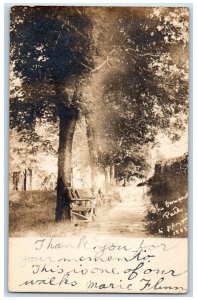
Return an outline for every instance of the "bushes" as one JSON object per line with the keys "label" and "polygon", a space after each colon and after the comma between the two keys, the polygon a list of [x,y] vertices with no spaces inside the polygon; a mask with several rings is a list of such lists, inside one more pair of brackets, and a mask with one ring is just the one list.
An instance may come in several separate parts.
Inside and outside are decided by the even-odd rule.
{"label": "bushes", "polygon": [[147,224],[147,228],[151,234],[156,233],[163,235],[167,237],[187,237],[187,214],[188,192],[188,156],[186,153],[183,157],[168,161],[157,164],[156,163],[154,176],[148,181],[149,188],[150,202],[151,204],[146,217]]}

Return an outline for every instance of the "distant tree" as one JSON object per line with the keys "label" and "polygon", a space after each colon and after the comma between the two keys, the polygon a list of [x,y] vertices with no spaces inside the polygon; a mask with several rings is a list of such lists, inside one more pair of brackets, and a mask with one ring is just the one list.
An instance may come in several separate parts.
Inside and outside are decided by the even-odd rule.
{"label": "distant tree", "polygon": [[[57,175],[57,165],[58,137],[57,133],[58,131],[58,126],[55,124],[44,123],[40,120],[35,127],[35,131],[33,134],[33,140],[24,135],[24,133],[17,132],[16,128],[10,131],[10,146],[9,148],[10,152],[10,156],[9,160],[10,164],[9,169],[11,179],[15,172],[23,173],[25,169],[32,171],[28,171],[30,184],[28,184],[28,189],[36,188],[39,189],[41,184],[41,180],[50,175],[53,174],[53,177]],[[36,174],[39,174],[39,182],[35,185],[32,186],[32,181],[35,183],[34,179]],[[43,163],[49,161],[50,161],[50,165]],[[56,184],[56,182],[53,183]]]}
{"label": "distant tree", "polygon": [[20,85],[11,90],[10,111],[10,127],[15,128],[27,138],[34,139],[35,126],[38,119],[43,118],[49,122],[59,122],[59,128],[58,171],[57,190],[56,221],[62,220],[65,212],[66,219],[70,217],[69,200],[66,187],[71,186],[71,157],[72,141],[76,122],[78,118],[80,107],[80,97],[78,91],[81,76],[89,72],[88,67],[92,67],[92,61],[90,55],[90,39],[92,26],[90,19],[86,16],[84,8],[72,7],[50,7],[46,6],[40,7],[16,6],[11,8],[10,45],[10,54],[12,75],[20,81]]}

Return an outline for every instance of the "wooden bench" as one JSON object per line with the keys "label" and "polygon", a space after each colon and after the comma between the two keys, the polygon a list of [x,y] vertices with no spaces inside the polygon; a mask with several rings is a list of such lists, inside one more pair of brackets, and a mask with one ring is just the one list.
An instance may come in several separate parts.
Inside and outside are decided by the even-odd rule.
{"label": "wooden bench", "polygon": [[94,218],[95,209],[96,203],[96,198],[94,197],[80,197],[78,192],[76,189],[72,188],[68,188],[68,192],[70,200],[70,206],[71,218],[72,222],[74,220],[85,222],[91,222]]}

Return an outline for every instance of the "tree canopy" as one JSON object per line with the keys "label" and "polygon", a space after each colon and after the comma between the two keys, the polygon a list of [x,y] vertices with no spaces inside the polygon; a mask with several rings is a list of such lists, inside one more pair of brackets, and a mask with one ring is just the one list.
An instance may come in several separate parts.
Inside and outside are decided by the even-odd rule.
{"label": "tree canopy", "polygon": [[[102,70],[93,76],[93,81],[98,81],[95,91],[95,82],[91,83],[95,92],[90,96],[97,105],[98,110],[94,112],[100,141],[100,157],[103,163],[110,163],[111,159],[118,161],[129,155],[133,160],[142,161],[136,150],[137,146],[148,144],[154,145],[158,132],[163,132],[170,137],[172,141],[178,140],[187,126],[188,91],[188,8],[112,8],[107,14],[105,8],[103,14],[98,16],[103,20],[97,20],[97,38],[96,42],[99,49],[98,56],[106,59]],[[111,17],[109,23],[107,20],[109,13]],[[105,40],[106,35],[110,42]]]}
{"label": "tree canopy", "polygon": [[[11,11],[10,50],[11,67],[13,76],[20,80],[21,85],[16,95],[16,87],[12,90],[10,112],[11,127],[18,126],[18,130],[26,129],[34,127],[36,119],[43,117],[48,121],[55,121],[58,114],[57,105],[60,100],[65,103],[68,107],[73,105],[73,98],[68,95],[65,87],[74,89],[74,86],[80,75],[87,73],[87,67],[92,65],[92,61],[89,54],[91,46],[90,40],[91,28],[91,20],[86,16],[84,8],[64,7],[40,7],[14,6]],[[57,97],[57,93],[61,94],[61,97]]]}

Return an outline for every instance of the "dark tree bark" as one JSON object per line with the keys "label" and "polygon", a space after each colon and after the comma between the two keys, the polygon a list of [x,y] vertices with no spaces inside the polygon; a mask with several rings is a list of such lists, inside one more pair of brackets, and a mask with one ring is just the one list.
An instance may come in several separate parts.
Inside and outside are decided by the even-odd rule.
{"label": "dark tree bark", "polygon": [[28,170],[29,172],[29,189],[32,190],[32,172],[33,174],[32,169],[29,168]]}
{"label": "dark tree bark", "polygon": [[58,105],[59,121],[59,137],[58,160],[58,168],[57,191],[57,196],[56,215],[55,217],[56,221],[60,221],[64,219],[70,219],[70,201],[67,188],[71,186],[71,181],[72,165],[71,167],[72,150],[73,134],[74,136],[75,127],[78,117],[78,110],[73,107],[66,107],[63,102]]}
{"label": "dark tree bark", "polygon": [[127,181],[127,177],[125,175],[123,185],[121,186],[126,187]]}
{"label": "dark tree bark", "polygon": [[27,171],[25,168],[24,175],[24,186],[23,187],[25,192],[27,189]]}
{"label": "dark tree bark", "polygon": [[18,191],[18,187],[19,183],[20,172],[13,172],[13,186],[14,184],[13,190],[14,190]]}
{"label": "dark tree bark", "polygon": [[97,160],[97,152],[96,141],[93,127],[87,115],[86,118],[86,126],[88,145],[90,157],[91,171],[92,187],[92,191],[93,195],[95,195],[97,188],[98,173]]}

